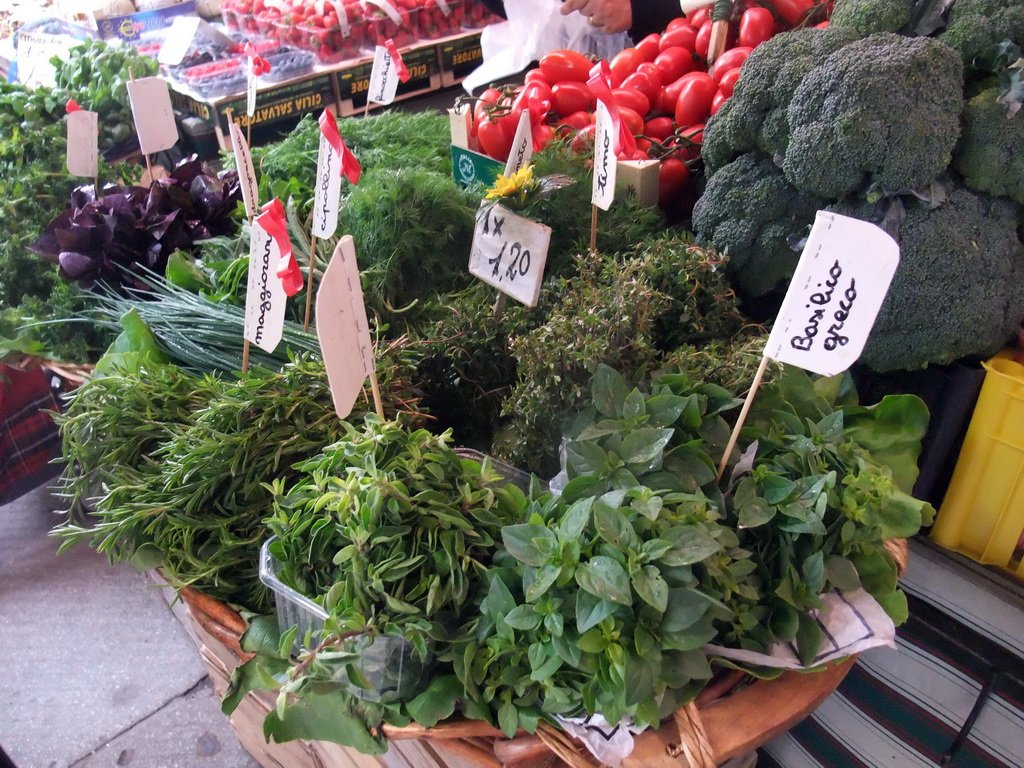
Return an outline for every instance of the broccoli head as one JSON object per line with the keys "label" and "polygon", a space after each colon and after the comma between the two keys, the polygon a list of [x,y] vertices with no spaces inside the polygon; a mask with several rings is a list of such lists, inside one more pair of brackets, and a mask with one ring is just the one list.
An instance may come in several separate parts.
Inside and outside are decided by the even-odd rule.
{"label": "broccoli head", "polygon": [[916,0],[836,0],[830,20],[830,28],[852,30],[863,36],[884,32],[896,32],[909,24],[913,16]]}
{"label": "broccoli head", "polygon": [[931,38],[908,38],[889,33],[866,37],[841,48],[804,78],[794,94],[787,111],[790,139],[783,166],[787,178],[798,188],[820,196],[839,199],[860,189],[864,184],[875,184],[889,190],[918,189],[934,181],[947,167],[959,133],[959,115],[963,106],[963,64],[951,48]]}
{"label": "broccoli head", "polygon": [[[879,372],[919,368],[932,364],[945,364],[969,356],[988,356],[999,350],[1012,336],[1024,316],[1024,247],[1015,234],[1020,209],[1013,203],[958,187],[951,189],[945,202],[935,209],[918,200],[910,203],[896,235],[900,245],[900,263],[860,360]],[[838,204],[828,210],[870,220],[878,218],[865,203],[859,206]]]}
{"label": "broccoli head", "polygon": [[1008,41],[1024,47],[1024,0],[956,0],[948,14],[946,28],[937,38],[958,52],[965,64],[970,65],[990,48]]}
{"label": "broccoli head", "polygon": [[969,100],[964,108],[962,134],[953,155],[953,167],[963,175],[966,186],[976,190],[999,196],[1006,196],[1024,205],[1024,109],[1010,117],[1005,106],[998,101],[1000,88],[991,88]]}
{"label": "broccoli head", "polygon": [[709,181],[693,212],[693,229],[700,245],[713,247],[727,257],[726,267],[736,285],[750,296],[760,296],[770,292],[779,283],[792,275],[800,256],[799,243],[824,201],[793,187],[769,156],[756,152],[743,155],[719,170]]}
{"label": "broccoli head", "polygon": [[741,154],[757,149],[771,156],[786,148],[789,135],[786,111],[793,94],[805,76],[833,52],[856,39],[858,35],[852,31],[806,28],[780,34],[757,46],[744,63],[741,77],[737,83],[733,94],[709,120],[704,132],[701,155],[709,176]]}

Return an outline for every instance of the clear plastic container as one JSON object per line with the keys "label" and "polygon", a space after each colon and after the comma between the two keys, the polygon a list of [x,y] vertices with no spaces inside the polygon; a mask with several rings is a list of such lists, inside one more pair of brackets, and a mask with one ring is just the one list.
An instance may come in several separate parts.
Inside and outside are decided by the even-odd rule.
{"label": "clear plastic container", "polygon": [[348,25],[347,34],[343,34],[341,26],[324,27],[301,25],[294,26],[294,44],[301,48],[314,54],[321,64],[336,64],[343,61],[363,58],[369,50],[367,25],[364,21]]}
{"label": "clear plastic container", "polygon": [[[360,635],[345,641],[345,650],[359,653],[362,657],[353,665],[356,673],[362,678],[361,685],[352,685],[347,676],[339,677],[339,681],[347,683],[354,695],[369,701],[391,701],[407,697],[422,689],[430,660],[422,660],[411,642],[402,637],[379,635]],[[259,578],[274,594],[279,629],[283,633],[293,627],[297,629],[292,653],[301,652],[308,634],[312,646],[321,641],[328,612],[314,601],[284,584],[276,575],[277,563],[269,549],[276,537],[271,537],[261,546]]]}
{"label": "clear plastic container", "polygon": [[408,47],[418,41],[418,17],[419,11],[415,9],[396,9],[398,17],[397,22],[387,13],[382,9],[367,2],[365,9],[367,28],[367,36],[370,47],[384,44],[386,40],[391,39],[398,48]]}
{"label": "clear plastic container", "polygon": [[434,40],[458,34],[462,32],[465,13],[463,0],[424,0],[418,12],[417,27],[419,38],[423,40]]}
{"label": "clear plastic container", "polygon": [[502,22],[503,20],[492,12],[482,3],[470,0],[465,8],[465,12],[463,16],[463,29],[471,30],[482,29],[489,24]]}

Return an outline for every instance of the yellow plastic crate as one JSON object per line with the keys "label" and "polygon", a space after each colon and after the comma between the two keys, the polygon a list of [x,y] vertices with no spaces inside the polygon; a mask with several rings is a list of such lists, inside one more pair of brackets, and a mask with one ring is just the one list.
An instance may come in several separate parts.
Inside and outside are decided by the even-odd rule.
{"label": "yellow plastic crate", "polygon": [[1024,566],[1020,557],[1024,543],[1024,366],[1011,360],[1011,354],[1002,353],[984,364],[987,372],[950,484],[931,531],[931,537],[942,546],[961,553],[981,563],[999,566],[1024,580]]}

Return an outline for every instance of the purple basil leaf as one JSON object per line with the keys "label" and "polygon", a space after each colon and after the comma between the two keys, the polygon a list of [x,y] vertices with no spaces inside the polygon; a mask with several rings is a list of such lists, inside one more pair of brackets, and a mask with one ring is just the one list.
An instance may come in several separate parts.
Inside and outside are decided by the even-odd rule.
{"label": "purple basil leaf", "polygon": [[53,219],[34,242],[29,247],[28,249],[54,263],[58,263],[58,255],[62,249],[57,241],[56,234],[57,229],[68,226],[74,212],[69,208]]}
{"label": "purple basil leaf", "polygon": [[71,251],[62,251],[58,257],[58,262],[63,273],[73,280],[77,280],[96,270],[101,265],[101,260],[89,254]]}

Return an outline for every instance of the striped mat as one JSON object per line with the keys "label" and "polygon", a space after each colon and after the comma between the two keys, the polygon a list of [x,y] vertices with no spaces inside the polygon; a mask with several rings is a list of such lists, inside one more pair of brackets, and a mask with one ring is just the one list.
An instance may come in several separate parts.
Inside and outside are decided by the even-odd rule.
{"label": "striped mat", "polygon": [[846,679],[812,716],[760,750],[757,768],[922,768],[941,764],[961,768],[1024,768],[1024,604],[1016,591],[999,586],[1001,579],[987,579],[984,573],[920,542],[912,548],[906,584],[912,617],[897,633],[897,649],[874,649],[863,654]]}

